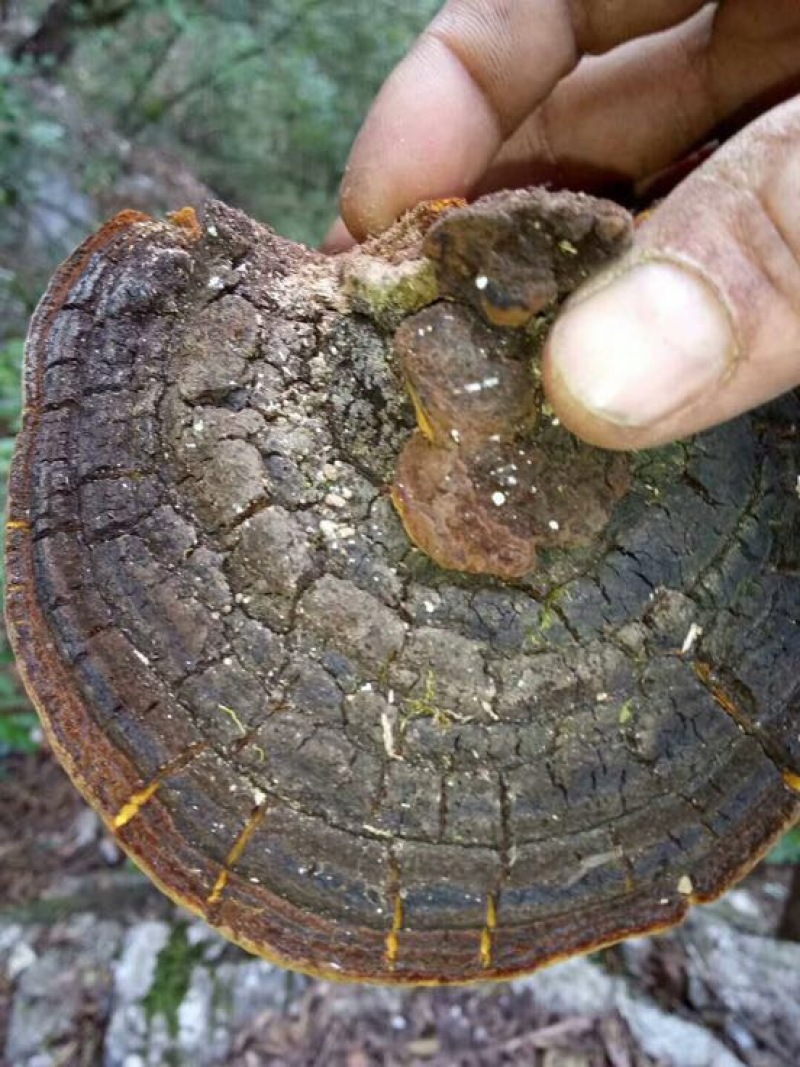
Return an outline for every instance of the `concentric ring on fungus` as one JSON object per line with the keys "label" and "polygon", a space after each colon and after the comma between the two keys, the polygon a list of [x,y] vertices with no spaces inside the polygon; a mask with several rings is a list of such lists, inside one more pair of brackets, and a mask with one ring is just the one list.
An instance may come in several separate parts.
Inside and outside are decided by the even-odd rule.
{"label": "concentric ring on fungus", "polygon": [[217,202],[162,223],[128,212],[91,237],[57,273],[32,323],[25,365],[26,408],[12,474],[8,523],[7,616],[20,666],[53,750],[122,845],[161,888],[243,946],[283,964],[332,978],[437,984],[504,977],[634,934],[667,927],[745,873],[800,811],[800,563],[796,394],[691,441],[623,458],[583,446],[558,425],[541,396],[536,361],[558,303],[590,273],[626,248],[631,222],[622,208],[578,194],[530,191],[421,206],[383,236],[336,260],[300,248]]}

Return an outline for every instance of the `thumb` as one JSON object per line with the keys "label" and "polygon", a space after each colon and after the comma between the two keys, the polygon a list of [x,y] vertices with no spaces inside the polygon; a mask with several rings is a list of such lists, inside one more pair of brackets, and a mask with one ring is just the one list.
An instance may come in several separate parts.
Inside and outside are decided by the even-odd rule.
{"label": "thumb", "polygon": [[552,404],[567,427],[590,442],[608,448],[645,448],[690,434],[730,418],[800,383],[800,101],[799,97],[754,121],[679,186],[637,230],[633,248],[623,259],[576,294],[554,326],[545,355],[545,383]]}

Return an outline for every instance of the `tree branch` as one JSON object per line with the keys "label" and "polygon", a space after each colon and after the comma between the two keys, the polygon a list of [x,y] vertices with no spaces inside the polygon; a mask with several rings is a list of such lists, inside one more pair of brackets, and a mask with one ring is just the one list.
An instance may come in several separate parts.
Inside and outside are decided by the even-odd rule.
{"label": "tree branch", "polygon": [[76,32],[104,28],[114,25],[124,19],[137,4],[137,0],[121,0],[117,3],[110,3],[102,0],[54,0],[47,9],[34,33],[18,44],[13,51],[13,57],[18,60],[27,57],[39,64],[47,64],[51,68],[63,65],[70,57],[74,49]]}
{"label": "tree branch", "polygon": [[[323,6],[323,0],[310,0],[303,9],[277,30],[268,42],[259,42],[242,49],[229,58],[215,70],[205,72],[192,80],[161,101],[158,113],[159,120],[198,91],[216,88],[236,69],[244,63],[263,56],[267,50],[280,44],[316,9]],[[150,120],[146,114],[140,114],[128,130],[129,135],[135,136],[140,133]]]}

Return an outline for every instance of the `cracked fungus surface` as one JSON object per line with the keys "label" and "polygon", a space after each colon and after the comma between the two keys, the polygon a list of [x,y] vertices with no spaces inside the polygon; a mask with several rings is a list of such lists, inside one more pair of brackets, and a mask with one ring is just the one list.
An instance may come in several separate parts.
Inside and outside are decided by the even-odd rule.
{"label": "cracked fungus surface", "polygon": [[415,420],[384,331],[343,307],[335,264],[280,240],[231,210],[212,204],[200,232],[129,216],[106,228],[61,269],[34,323],[28,355],[25,428],[13,475],[9,539],[8,616],[22,667],[58,755],[127,848],[161,886],[246,946],[290,965],[338,976],[393,981],[454,981],[508,975],[631,933],[677,922],[691,902],[715,895],[747,868],[798,811],[800,614],[796,397],[691,441],[634,458],[626,490],[589,544],[545,549],[531,575],[509,582],[442,569],[410,543],[386,489]]}

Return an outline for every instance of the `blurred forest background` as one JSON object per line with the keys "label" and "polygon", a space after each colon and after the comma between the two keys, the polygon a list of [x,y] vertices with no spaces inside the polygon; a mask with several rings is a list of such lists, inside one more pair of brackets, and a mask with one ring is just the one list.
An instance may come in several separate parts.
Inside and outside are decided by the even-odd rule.
{"label": "blurred forest background", "polygon": [[[26,324],[55,266],[92,230],[117,210],[128,207],[159,214],[216,194],[289,237],[318,244],[335,216],[337,190],[349,146],[380,83],[436,9],[437,0],[345,0],[0,0],[0,494],[7,474],[19,412],[18,382]],[[5,639],[0,647],[0,754],[37,745],[36,722],[16,683]]]}

